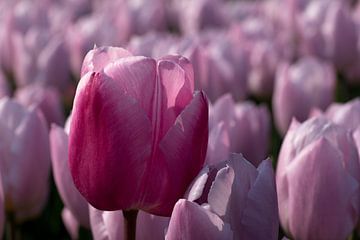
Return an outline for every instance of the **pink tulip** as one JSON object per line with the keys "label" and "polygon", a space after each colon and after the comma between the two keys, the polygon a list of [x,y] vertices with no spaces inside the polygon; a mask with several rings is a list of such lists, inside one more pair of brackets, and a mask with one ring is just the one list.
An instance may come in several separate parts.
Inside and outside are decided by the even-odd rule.
{"label": "pink tulip", "polygon": [[192,67],[188,60],[179,56],[168,56],[156,61],[150,58],[129,55],[125,50],[118,48],[99,48],[93,50],[85,57],[83,69],[90,69],[79,82],[74,101],[69,146],[69,160],[71,172],[76,186],[93,207],[104,210],[119,210],[140,209],[153,214],[168,216],[177,200],[183,195],[188,185],[196,175],[204,163],[208,136],[208,108],[206,96],[201,92],[193,94],[194,84]]}
{"label": "pink tulip", "polygon": [[221,1],[217,0],[202,0],[196,1],[186,0],[184,1],[174,1],[175,7],[177,10],[179,20],[178,21],[182,32],[188,34],[192,34],[196,33],[201,30],[207,28],[222,27],[226,25],[226,21],[225,14],[221,6]]}
{"label": "pink tulip", "polygon": [[15,97],[21,104],[28,107],[32,105],[41,110],[45,117],[50,128],[51,123],[55,123],[63,126],[64,120],[64,116],[62,103],[60,98],[60,94],[58,92],[55,88],[43,86],[38,84],[32,84],[16,90]]}
{"label": "pink tulip", "polygon": [[[90,212],[91,228],[94,240],[124,240],[124,220],[122,211],[104,211],[98,210],[90,206],[89,209]],[[164,239],[167,225],[168,227],[169,218],[152,215],[144,212],[140,211],[137,218],[136,239],[141,240]]]}
{"label": "pink tulip", "polygon": [[258,166],[262,160],[267,157],[271,125],[270,114],[265,106],[257,106],[250,102],[235,103],[230,94],[226,94],[217,100],[210,112],[210,134],[207,158],[212,158],[214,154],[221,154],[223,148],[216,144],[212,151],[209,149],[214,137],[216,142],[221,139],[216,132],[222,132],[217,125],[223,123],[223,129],[227,132],[229,144],[227,155],[220,156],[226,158],[214,158],[210,163],[214,163],[225,160],[230,152],[242,153],[246,159],[247,159],[256,166]]}
{"label": "pink tulip", "polygon": [[61,198],[65,206],[63,213],[63,218],[71,236],[75,239],[78,234],[78,229],[80,225],[86,228],[90,228],[89,216],[88,203],[78,191],[75,186],[73,182],[68,164],[68,134],[63,129],[55,125],[52,124],[50,134],[50,141],[53,173],[56,185]]}
{"label": "pink tulip", "polygon": [[357,53],[353,50],[357,48],[357,35],[355,23],[351,15],[349,4],[344,1],[327,1],[317,0],[309,3],[301,19],[301,36],[303,45],[304,53],[318,56],[331,61],[340,69],[343,69],[351,65],[357,59]]}
{"label": "pink tulip", "polygon": [[326,116],[335,123],[341,125],[351,131],[355,131],[359,126],[360,120],[360,98],[356,98],[344,104],[334,103],[330,105],[326,112]]}
{"label": "pink tulip", "polygon": [[5,97],[0,100],[0,127],[1,131],[0,164],[4,190],[6,211],[13,212],[16,221],[19,222],[35,217],[40,214],[46,202],[49,188],[48,181],[50,170],[50,158],[48,132],[46,122],[40,112],[33,108],[26,109],[16,102]]}
{"label": "pink tulip", "polygon": [[280,218],[284,230],[294,239],[346,239],[351,233],[358,221],[360,208],[360,169],[357,151],[351,133],[340,126],[334,124],[322,117],[312,118],[301,124],[294,121],[287,133],[282,145],[278,161],[276,177]]}
{"label": "pink tulip", "polygon": [[316,107],[323,110],[333,101],[335,90],[335,74],[332,66],[315,58],[309,57],[301,59],[293,65],[287,63],[280,66],[277,71],[276,77],[275,90],[273,96],[273,105],[275,122],[278,129],[283,136],[285,134],[292,119],[294,117],[299,121],[303,121],[307,119],[312,108]]}
{"label": "pink tulip", "polygon": [[278,235],[278,212],[274,174],[270,160],[264,160],[257,169],[239,154],[233,154],[227,161],[214,165],[205,167],[194,181],[187,194],[187,199],[180,199],[176,204],[172,213],[166,237],[167,240],[180,239],[265,239],[277,239]]}

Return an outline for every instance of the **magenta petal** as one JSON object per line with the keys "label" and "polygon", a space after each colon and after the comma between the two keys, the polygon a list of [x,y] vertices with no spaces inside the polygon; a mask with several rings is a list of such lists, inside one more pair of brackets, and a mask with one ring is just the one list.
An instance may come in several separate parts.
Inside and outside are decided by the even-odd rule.
{"label": "magenta petal", "polygon": [[[208,103],[204,93],[201,92],[196,94],[191,102],[177,118],[174,125],[169,130],[165,136],[161,141],[159,147],[166,161],[169,176],[178,176],[176,177],[169,178],[168,187],[169,191],[163,197],[165,206],[164,209],[164,213],[169,213],[176,200],[182,196],[185,192],[187,187],[199,172],[203,165],[207,148],[208,128]],[[171,192],[171,188],[175,190]],[[183,191],[178,190],[183,188]]]}
{"label": "magenta petal", "polygon": [[81,77],[85,75],[86,73],[94,71],[94,72],[98,72],[105,68],[105,66],[121,58],[132,56],[132,54],[126,50],[122,48],[112,47],[95,47],[95,48],[87,53],[84,59],[82,66],[81,73]]}
{"label": "magenta petal", "polygon": [[115,81],[100,73],[92,73],[84,76],[80,81],[74,101],[69,143],[69,165],[76,186],[85,198],[94,206],[100,209],[109,210],[136,208],[138,201],[137,197],[139,190],[141,178],[144,174],[145,168],[151,153],[151,124],[144,111],[134,99],[126,95]]}
{"label": "magenta petal", "polygon": [[153,106],[156,83],[156,64],[155,60],[149,58],[141,57],[129,57],[120,59],[112,63],[107,65],[104,70],[105,74],[112,78],[117,85],[118,89],[123,91],[126,95],[131,96],[134,100],[136,99],[142,108],[146,113],[149,119],[152,119]]}
{"label": "magenta petal", "polygon": [[[296,158],[288,168],[287,175],[290,188],[288,202],[279,202],[280,206],[286,207],[289,214],[289,229],[295,239],[345,239],[350,234],[357,222],[357,218],[359,198],[358,194],[359,188],[359,183],[349,174],[345,171],[341,161],[341,154],[326,138],[321,138],[312,144],[307,146]],[[314,186],[309,188],[310,185]]]}
{"label": "magenta petal", "polygon": [[176,204],[173,211],[166,236],[166,240],[199,240],[197,239],[211,240],[232,239],[232,233],[228,226],[217,216],[204,208],[195,203],[182,199],[180,199]]}
{"label": "magenta petal", "polygon": [[68,164],[68,137],[64,130],[56,125],[52,125],[50,134],[50,138],[51,152],[53,173],[56,185],[60,195],[67,209],[83,227],[89,228],[90,226],[88,208],[88,203],[79,192],[76,188],[73,181],[71,176],[70,171]]}

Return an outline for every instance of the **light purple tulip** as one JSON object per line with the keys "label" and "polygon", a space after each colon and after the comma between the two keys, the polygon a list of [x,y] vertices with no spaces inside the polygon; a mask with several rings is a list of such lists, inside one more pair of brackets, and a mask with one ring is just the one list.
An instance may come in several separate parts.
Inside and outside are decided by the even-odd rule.
{"label": "light purple tulip", "polygon": [[172,213],[166,237],[167,240],[182,239],[267,239],[277,239],[278,235],[278,212],[274,174],[270,160],[264,160],[257,169],[250,163],[243,158],[241,154],[235,154],[230,156],[227,161],[214,165],[205,167],[200,173],[188,190],[187,199],[180,199],[176,204]]}
{"label": "light purple tulip", "polygon": [[32,84],[19,89],[18,88],[15,94],[15,97],[18,101],[20,103],[27,107],[30,106],[34,106],[40,110],[41,110],[45,117],[47,121],[49,128],[51,123],[55,123],[59,125],[64,125],[64,116],[62,104],[60,97],[60,95],[56,89],[52,87],[48,87],[37,84]]}
{"label": "light purple tulip", "polygon": [[40,214],[47,200],[49,188],[48,181],[50,170],[50,158],[48,132],[46,122],[41,113],[32,108],[27,109],[16,102],[5,97],[0,100],[0,127],[1,131],[0,158],[0,170],[2,174],[4,188],[6,211],[13,212],[17,223],[35,217]]}
{"label": "light purple tulip", "polygon": [[301,35],[303,46],[303,50],[305,54],[313,54],[333,62],[337,68],[342,69],[350,66],[357,59],[357,53],[353,50],[357,48],[357,33],[355,23],[351,15],[349,4],[344,1],[329,1],[317,0],[309,3],[301,19]]}
{"label": "light purple tulip", "polygon": [[55,181],[58,191],[63,202],[65,207],[63,211],[63,219],[66,220],[65,224],[71,236],[75,239],[74,236],[77,236],[79,226],[82,226],[86,228],[90,227],[88,204],[87,202],[79,192],[76,188],[72,179],[68,163],[68,128],[66,132],[61,128],[53,124],[51,127],[50,136],[50,140],[52,163],[52,168]]}
{"label": "light purple tulip", "polygon": [[322,117],[312,118],[301,124],[294,120],[282,144],[278,161],[276,177],[280,218],[282,226],[291,238],[298,239],[347,239],[358,222],[360,210],[360,168],[357,150],[350,132],[340,126],[334,124]]}
{"label": "light purple tulip", "polygon": [[186,34],[192,34],[197,33],[201,30],[207,28],[213,28],[222,27],[226,25],[226,21],[225,14],[221,6],[222,2],[219,0],[200,0],[198,1],[187,0],[183,1],[174,1],[175,7],[177,9],[178,19],[181,31]]}
{"label": "light purple tulip", "polygon": [[359,126],[360,122],[360,98],[356,98],[344,104],[334,103],[330,105],[326,112],[326,116],[332,121],[337,124],[341,125],[347,129],[351,131],[355,131]]}
{"label": "light purple tulip", "polygon": [[282,135],[285,134],[292,119],[294,117],[301,122],[307,119],[312,108],[317,108],[324,110],[333,101],[334,97],[336,80],[334,70],[332,66],[315,58],[310,57],[306,57],[299,60],[293,65],[286,63],[278,67],[276,77],[275,88],[273,96],[273,101],[274,117],[277,128]]}
{"label": "light purple tulip", "polygon": [[[242,153],[246,159],[256,166],[258,166],[262,160],[267,157],[271,125],[270,114],[268,110],[265,106],[257,106],[251,102],[244,102],[236,104],[230,94],[226,94],[217,100],[210,111],[210,134],[207,158],[207,163],[216,163],[225,160],[230,152]],[[226,146],[229,145],[227,154],[222,153],[223,146]],[[212,146],[214,141],[221,145],[219,150],[216,145]],[[214,155],[221,155],[218,157],[214,157]],[[227,141],[226,139],[226,135],[229,137]],[[223,144],[218,142],[222,140]],[[221,124],[224,126],[217,126]],[[226,144],[226,141],[230,143]]]}
{"label": "light purple tulip", "polygon": [[69,142],[69,165],[76,186],[82,194],[94,207],[104,210],[117,210],[140,209],[156,215],[169,216],[175,203],[184,193],[187,187],[199,171],[204,163],[208,137],[208,102],[203,92],[193,93],[194,89],[193,71],[190,63],[186,58],[179,56],[166,56],[157,61],[147,57],[131,56],[125,49],[104,47],[92,50],[84,59],[83,76],[79,83],[74,101]]}
{"label": "light purple tulip", "polygon": [[[124,240],[124,220],[122,211],[101,211],[89,206],[91,226],[91,228],[94,240]],[[164,239],[167,226],[169,222],[169,217],[162,217],[149,214],[142,211],[139,211],[137,219],[136,228],[136,240],[145,240],[160,239]]]}

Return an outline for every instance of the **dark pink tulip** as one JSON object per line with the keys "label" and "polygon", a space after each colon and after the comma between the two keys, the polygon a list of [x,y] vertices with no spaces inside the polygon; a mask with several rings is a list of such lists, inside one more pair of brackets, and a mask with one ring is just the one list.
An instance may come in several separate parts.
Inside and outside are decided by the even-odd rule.
{"label": "dark pink tulip", "polygon": [[[91,226],[91,228],[94,240],[124,240],[124,223],[123,214],[121,210],[115,211],[101,211],[89,206]],[[137,218],[136,239],[141,240],[164,239],[167,226],[168,226],[169,218],[152,215],[142,211],[140,211]]]}
{"label": "dark pink tulip", "polygon": [[[210,142],[214,141],[215,136],[215,143],[224,138],[225,136],[221,137],[223,130],[227,132],[229,144],[228,153],[233,152],[242,153],[246,159],[247,159],[257,167],[261,161],[267,157],[271,125],[270,114],[268,110],[265,106],[261,106],[257,107],[254,103],[250,102],[235,103],[230,94],[224,95],[216,101],[210,112],[210,128],[209,149],[211,145]],[[215,145],[213,151],[208,152],[207,158],[214,158],[213,154],[219,155],[221,156],[224,148],[220,146],[227,146],[220,143],[219,148]],[[224,159],[219,158],[213,159],[213,163],[225,160],[228,156]],[[223,123],[222,131],[217,125],[220,123]]]}
{"label": "dark pink tulip", "polygon": [[88,203],[78,191],[75,186],[72,179],[68,163],[68,134],[61,128],[54,124],[51,127],[50,136],[50,140],[52,163],[52,168],[55,181],[58,191],[63,202],[65,207],[63,211],[63,219],[66,220],[65,224],[71,236],[78,234],[78,227],[81,226],[88,228],[90,227],[89,216]]}
{"label": "dark pink tulip", "polygon": [[346,239],[351,233],[358,221],[360,208],[360,169],[357,151],[351,133],[340,126],[334,124],[322,117],[312,118],[301,124],[294,121],[287,133],[282,145],[278,161],[276,177],[280,218],[284,230],[294,239]]}
{"label": "dark pink tulip", "polygon": [[167,240],[182,239],[277,239],[278,235],[278,212],[274,173],[270,160],[264,160],[257,169],[250,163],[243,158],[241,154],[234,154],[224,162],[214,165],[205,167],[194,181],[187,194],[187,199],[180,199],[176,204],[172,213],[166,237]]}
{"label": "dark pink tulip", "polygon": [[292,119],[294,117],[301,122],[307,119],[311,109],[315,107],[323,110],[334,100],[335,86],[335,73],[332,66],[315,58],[310,57],[306,57],[299,60],[294,64],[286,63],[278,67],[276,77],[275,88],[273,96],[273,101],[274,117],[277,128],[281,134],[285,134]]}
{"label": "dark pink tulip", "polygon": [[39,84],[32,84],[19,89],[15,93],[15,97],[19,102],[25,106],[34,106],[40,110],[41,110],[48,123],[49,128],[51,123],[55,123],[59,125],[63,125],[64,121],[64,116],[62,104],[59,93],[56,88],[51,87],[43,86]]}
{"label": "dark pink tulip", "polygon": [[86,61],[92,52],[84,59],[88,69],[94,69],[83,76],[79,83],[74,101],[69,146],[69,160],[71,172],[76,186],[85,198],[96,208],[106,210],[118,210],[139,209],[158,215],[170,215],[175,202],[183,195],[188,185],[196,175],[204,163],[207,145],[208,131],[208,108],[206,96],[202,92],[194,93],[193,69],[189,61],[181,56],[167,56],[156,61],[147,57],[121,55],[126,51],[119,48],[100,48],[92,51],[104,52],[110,56],[120,56],[116,60],[111,57],[97,59],[97,53],[91,62]]}
{"label": "dark pink tulip", "polygon": [[32,108],[27,109],[16,102],[5,97],[0,100],[0,116],[1,142],[0,147],[0,169],[2,176],[5,198],[6,211],[14,213],[16,221],[20,222],[37,216],[42,210],[46,202],[49,188],[48,181],[50,170],[50,158],[48,132],[46,122],[41,113]]}

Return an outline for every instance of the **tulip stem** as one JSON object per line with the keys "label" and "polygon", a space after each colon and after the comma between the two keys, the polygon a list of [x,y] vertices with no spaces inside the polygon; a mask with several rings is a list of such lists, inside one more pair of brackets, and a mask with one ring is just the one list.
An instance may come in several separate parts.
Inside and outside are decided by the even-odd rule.
{"label": "tulip stem", "polygon": [[6,225],[6,239],[13,240],[17,239],[16,234],[16,226],[14,216],[12,213],[8,213],[10,214],[7,214]]}
{"label": "tulip stem", "polygon": [[136,222],[137,218],[138,210],[130,210],[126,211],[123,211],[124,221],[124,239],[129,240],[135,240],[136,232]]}

